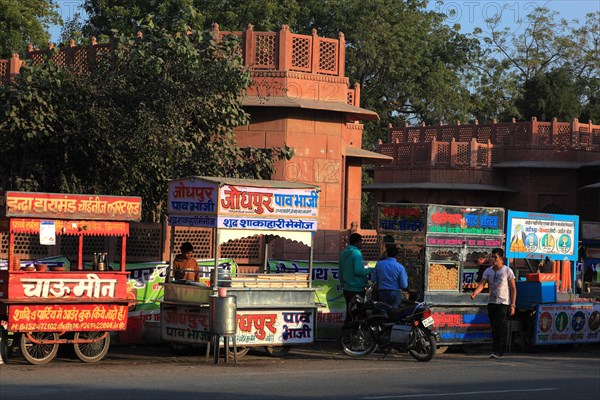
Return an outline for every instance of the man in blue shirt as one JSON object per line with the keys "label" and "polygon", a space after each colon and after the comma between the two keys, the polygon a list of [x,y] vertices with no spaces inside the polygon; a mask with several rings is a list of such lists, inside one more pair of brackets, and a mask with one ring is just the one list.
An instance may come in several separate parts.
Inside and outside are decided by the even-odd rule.
{"label": "man in blue shirt", "polygon": [[364,263],[363,256],[361,252],[362,244],[362,236],[357,233],[352,233],[349,238],[349,245],[340,253],[339,260],[339,280],[342,286],[346,305],[346,313],[345,322],[351,321],[351,318],[348,307],[353,297],[358,294],[364,296],[367,283],[367,276],[372,270],[364,267]]}
{"label": "man in blue shirt", "polygon": [[398,247],[392,247],[387,249],[387,258],[377,262],[375,269],[371,276],[371,280],[378,283],[378,288],[379,300],[384,302],[395,308],[400,306],[402,299],[402,290],[408,288],[408,279],[406,271],[403,265],[398,262],[396,258],[399,252]]}

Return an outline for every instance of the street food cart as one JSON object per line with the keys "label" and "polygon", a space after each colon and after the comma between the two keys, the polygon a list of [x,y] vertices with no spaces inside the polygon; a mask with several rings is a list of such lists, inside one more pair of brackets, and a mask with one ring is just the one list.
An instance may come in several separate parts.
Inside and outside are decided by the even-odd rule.
{"label": "street food cart", "polygon": [[[161,305],[161,330],[163,340],[178,346],[204,345],[210,341],[209,310],[212,298],[219,293],[223,296],[234,296],[237,309],[235,316],[236,342],[242,348],[237,355],[243,355],[250,347],[263,346],[269,354],[277,356],[286,354],[292,345],[313,343],[315,338],[315,324],[316,308],[314,290],[311,286],[313,237],[317,228],[319,191],[317,186],[292,182],[206,177],[186,177],[169,183],[168,220],[173,232],[176,226],[213,228],[213,244],[215,263],[209,280],[202,278],[197,282],[175,280],[170,274],[164,285],[164,299]],[[269,235],[282,237],[302,243],[310,247],[308,273],[289,273],[281,274],[269,273],[268,269],[259,274],[224,273],[218,266],[219,247],[225,242],[257,235]]]}
{"label": "street food cart", "polygon": [[[0,356],[5,359],[7,352],[7,331],[14,333],[15,344],[19,346],[24,357],[30,364],[44,364],[55,358],[60,344],[72,344],[76,355],[84,362],[95,362],[101,360],[107,352],[110,344],[110,331],[122,331],[126,329],[128,310],[127,273],[125,269],[126,238],[129,234],[129,221],[139,221],[141,217],[141,199],[136,197],[38,193],[8,191],[0,195],[0,230],[8,234],[8,269],[0,271]],[[68,269],[64,266],[34,263],[21,269],[21,261],[15,251],[15,234],[37,234],[42,245],[56,245],[56,236],[72,235],[78,237],[78,251],[77,264]],[[96,255],[93,269],[83,269],[83,250],[84,236],[112,236],[121,238],[120,271],[109,270],[106,254]]]}
{"label": "street food cart", "polygon": [[576,292],[576,283],[572,278],[575,274],[575,264],[578,260],[578,248],[579,216],[569,215],[523,212],[509,210],[507,217],[507,259],[515,263],[520,259],[527,261],[527,265],[537,265],[540,261],[548,259],[552,264],[552,273],[528,273],[516,282],[517,290],[517,312],[510,322],[514,327],[509,330],[509,335],[520,335],[523,339],[523,345],[542,345],[596,343],[600,343],[600,303],[586,297],[582,292],[581,297]]}
{"label": "street food cart", "polygon": [[504,210],[500,208],[423,204],[379,203],[377,213],[378,217],[377,230],[379,235],[392,235],[400,249],[400,262],[406,267],[409,278],[409,292],[414,299],[430,303],[437,330],[440,334],[439,346],[457,345],[470,346],[485,343],[491,343],[491,331],[486,309],[487,297],[481,296],[472,301],[469,295],[477,286],[475,280],[477,272],[475,261],[480,254],[489,255],[494,247],[503,247],[504,223]]}
{"label": "street food cart", "polygon": [[581,228],[580,246],[579,250],[580,260],[576,277],[582,282],[577,291],[581,293],[581,297],[590,298],[600,300],[600,222],[581,221]]}

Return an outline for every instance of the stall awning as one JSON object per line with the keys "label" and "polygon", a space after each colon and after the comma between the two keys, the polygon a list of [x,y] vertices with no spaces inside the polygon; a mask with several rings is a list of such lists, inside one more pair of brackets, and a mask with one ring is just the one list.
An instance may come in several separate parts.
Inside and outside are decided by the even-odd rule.
{"label": "stall awning", "polygon": [[310,99],[281,97],[275,96],[262,97],[254,96],[247,96],[242,99],[242,106],[265,107],[271,107],[294,108],[328,111],[344,113],[348,116],[348,120],[357,120],[366,121],[379,120],[378,113],[363,108],[350,105],[342,102],[332,101],[322,101]]}
{"label": "stall awning", "polygon": [[363,149],[351,147],[347,147],[345,156],[350,157],[354,157],[367,160],[375,160],[381,163],[386,163],[391,162],[395,159],[393,157]]}
{"label": "stall awning", "polygon": [[280,237],[301,243],[309,247],[312,247],[312,232],[281,231],[273,231],[265,232],[265,230],[228,229],[219,230],[218,237],[219,245],[227,242],[231,240],[235,240],[243,238],[267,234]]}
{"label": "stall awning", "polygon": [[403,190],[410,189],[433,190],[468,190],[481,191],[504,192],[518,192],[515,190],[504,186],[481,184],[457,183],[433,182],[404,182],[392,183],[385,182],[387,183],[374,183],[363,186],[363,190],[369,191],[370,190],[391,190],[396,189]]}

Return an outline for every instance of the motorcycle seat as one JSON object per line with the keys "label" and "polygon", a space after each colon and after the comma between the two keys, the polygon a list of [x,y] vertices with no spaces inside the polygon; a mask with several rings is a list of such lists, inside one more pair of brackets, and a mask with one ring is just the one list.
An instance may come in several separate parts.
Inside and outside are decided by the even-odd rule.
{"label": "motorcycle seat", "polygon": [[414,313],[416,306],[416,304],[411,304],[407,305],[403,305],[399,308],[391,309],[393,310],[388,311],[388,315],[390,319],[396,321],[408,316],[412,315]]}

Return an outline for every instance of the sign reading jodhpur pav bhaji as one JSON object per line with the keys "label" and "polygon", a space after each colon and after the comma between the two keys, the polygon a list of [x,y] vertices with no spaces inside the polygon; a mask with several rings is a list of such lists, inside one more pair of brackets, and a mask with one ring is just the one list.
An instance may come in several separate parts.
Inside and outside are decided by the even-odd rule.
{"label": "sign reading jodhpur pav bhaji", "polygon": [[523,212],[508,210],[507,227],[507,248],[506,255],[510,258],[531,258],[540,259],[546,256],[553,260],[562,260],[566,258],[571,261],[577,261],[578,251],[579,216],[573,215],[547,214],[541,213]]}
{"label": "sign reading jodhpur pav bhaji", "polygon": [[191,177],[170,181],[169,186],[168,215],[169,224],[173,226],[185,226],[208,227],[213,228],[217,227],[217,211],[218,183],[202,180]]}
{"label": "sign reading jodhpur pav bhaji", "polygon": [[141,198],[133,196],[115,196],[45,193],[6,191],[0,203],[4,204],[2,211],[6,217],[51,219],[66,220],[93,220],[116,221],[141,221]]}
{"label": "sign reading jodhpur pav bhaji", "polygon": [[[284,181],[278,185],[271,181],[264,181],[263,187],[258,180],[256,185],[251,185],[250,180],[222,178],[220,182],[200,177],[191,177],[172,181],[169,188],[169,224],[174,225],[211,227],[230,229],[276,230],[309,231],[317,230],[318,207],[319,199],[317,187],[309,185],[304,186]],[[285,187],[286,182],[291,187]]]}

